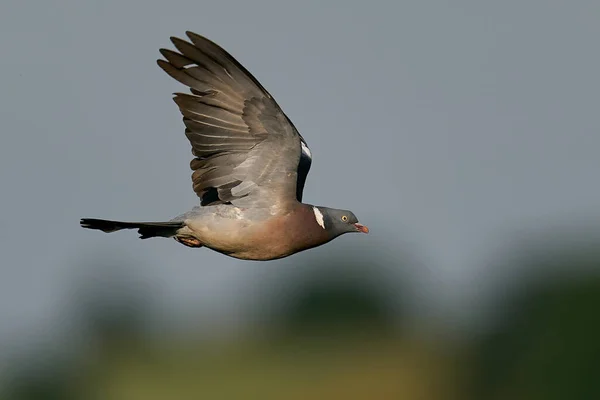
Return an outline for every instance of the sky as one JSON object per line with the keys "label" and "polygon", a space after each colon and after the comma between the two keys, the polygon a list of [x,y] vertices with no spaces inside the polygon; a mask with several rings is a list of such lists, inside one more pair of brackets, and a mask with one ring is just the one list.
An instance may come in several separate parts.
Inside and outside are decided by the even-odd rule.
{"label": "sky", "polygon": [[[354,249],[400,259],[409,251],[416,263],[403,278],[419,293],[420,310],[457,319],[483,299],[495,276],[487,271],[493,254],[519,232],[594,220],[599,216],[600,126],[600,54],[598,48],[600,5],[597,1],[515,1],[493,2],[459,1],[250,1],[53,1],[41,2],[6,0],[0,6],[0,122],[0,205],[0,346],[59,329],[73,301],[72,287],[83,273],[76,267],[84,261],[102,266],[127,260],[131,265],[122,275],[151,289],[164,318],[221,318],[232,323],[243,313],[252,285],[297,263],[307,263],[317,256]],[[287,259],[260,264],[235,260],[210,251],[188,249],[170,240],[139,241],[133,232],[105,235],[79,228],[80,217],[162,221],[188,210],[198,202],[191,188],[190,150],[172,93],[185,89],[155,66],[159,47],[170,47],[169,36],[183,37],[187,29],[216,41],[248,68],[276,99],[309,144],[314,158],[304,193],[306,203],[352,210],[371,230],[370,235],[347,235],[323,247]],[[104,279],[101,271],[94,271],[92,279]]]}

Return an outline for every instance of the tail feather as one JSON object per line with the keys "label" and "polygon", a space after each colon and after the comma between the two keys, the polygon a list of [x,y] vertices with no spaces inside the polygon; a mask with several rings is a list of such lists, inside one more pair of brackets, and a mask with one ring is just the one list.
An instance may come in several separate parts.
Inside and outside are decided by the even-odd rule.
{"label": "tail feather", "polygon": [[109,233],[125,229],[137,229],[141,239],[144,239],[152,237],[174,237],[178,230],[184,226],[184,223],[180,221],[162,222],[145,222],[141,223],[105,220],[99,219],[84,218],[80,220],[80,224],[83,228],[99,230]]}

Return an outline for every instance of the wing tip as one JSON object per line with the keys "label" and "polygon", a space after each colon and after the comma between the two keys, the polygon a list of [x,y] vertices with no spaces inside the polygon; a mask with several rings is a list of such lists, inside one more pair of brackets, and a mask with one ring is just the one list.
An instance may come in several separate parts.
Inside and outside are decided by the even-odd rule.
{"label": "wing tip", "polygon": [[187,43],[186,41],[180,38],[175,36],[171,36],[170,39],[171,42],[176,46],[177,46],[177,43],[181,43],[182,42]]}
{"label": "wing tip", "polygon": [[203,36],[189,30],[185,31],[185,33],[188,38],[193,41],[198,40],[208,40],[207,38]]}
{"label": "wing tip", "polygon": [[169,54],[173,53],[175,52],[169,49],[164,48],[160,48],[159,51],[161,55],[167,59]]}

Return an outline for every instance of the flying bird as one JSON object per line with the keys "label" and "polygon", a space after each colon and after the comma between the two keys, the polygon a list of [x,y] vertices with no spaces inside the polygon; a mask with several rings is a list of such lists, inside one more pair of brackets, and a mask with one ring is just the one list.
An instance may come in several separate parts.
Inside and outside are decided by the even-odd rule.
{"label": "flying bird", "polygon": [[81,227],[109,232],[125,229],[137,229],[142,239],[157,237],[173,238],[181,244],[195,248],[206,247],[235,258],[249,260],[269,260],[281,258],[324,244],[345,233],[356,232],[368,233],[369,229],[360,223],[351,211],[318,206],[302,203],[303,188],[312,162],[311,152],[306,142],[273,98],[251,73],[219,45],[195,33],[187,32],[188,41],[174,37],[170,40],[178,51],[160,49],[162,57],[156,62],[167,74],[190,89],[190,93],[176,93],[173,98],[183,116],[185,133],[191,144],[193,157],[191,162],[193,189],[200,200],[200,205],[168,222],[128,222],[86,218],[80,221]]}

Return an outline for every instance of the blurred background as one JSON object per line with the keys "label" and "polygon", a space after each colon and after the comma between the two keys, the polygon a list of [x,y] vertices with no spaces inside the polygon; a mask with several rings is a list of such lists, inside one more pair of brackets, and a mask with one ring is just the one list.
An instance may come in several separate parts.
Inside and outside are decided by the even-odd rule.
{"label": "blurred background", "polygon": [[[3,1],[0,5],[0,206],[0,399],[476,399],[600,399],[600,184],[600,103],[599,2],[593,1],[562,2],[549,0],[489,2],[461,1],[295,1]],[[322,247],[274,262],[243,262],[203,249],[188,249],[168,239],[139,240],[133,231],[107,235],[79,228],[79,217],[94,217],[133,220],[164,220],[189,209],[197,203],[190,181],[190,149],[171,93],[184,89],[154,65],[160,47],[170,47],[169,36],[183,36],[186,29],[205,35],[225,47],[270,90],[309,143],[314,159],[305,190],[305,202],[353,210],[372,231],[369,235],[347,235]]]}

